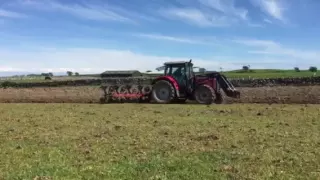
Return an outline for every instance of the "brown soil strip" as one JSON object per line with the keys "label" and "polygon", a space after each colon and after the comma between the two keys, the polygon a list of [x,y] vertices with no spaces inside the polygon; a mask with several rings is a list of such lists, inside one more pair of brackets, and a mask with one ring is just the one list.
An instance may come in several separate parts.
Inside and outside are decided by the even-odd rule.
{"label": "brown soil strip", "polygon": [[[99,88],[91,87],[52,87],[50,88],[30,88],[16,89],[12,88],[4,89],[0,89],[0,103],[99,103],[99,100],[102,96],[102,92]],[[305,86],[301,87],[288,86],[284,87],[270,87],[248,88],[238,88],[241,92],[241,99],[235,99],[227,98],[227,103],[266,103],[305,104],[320,104],[320,86]]]}

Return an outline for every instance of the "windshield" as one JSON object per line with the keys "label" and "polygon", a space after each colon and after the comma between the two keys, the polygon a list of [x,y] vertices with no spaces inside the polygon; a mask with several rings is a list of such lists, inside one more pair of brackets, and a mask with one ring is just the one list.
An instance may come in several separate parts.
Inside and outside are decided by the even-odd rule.
{"label": "windshield", "polygon": [[171,71],[173,76],[179,76],[177,77],[182,76],[184,75],[184,66],[179,66],[181,67],[172,67],[172,71]]}

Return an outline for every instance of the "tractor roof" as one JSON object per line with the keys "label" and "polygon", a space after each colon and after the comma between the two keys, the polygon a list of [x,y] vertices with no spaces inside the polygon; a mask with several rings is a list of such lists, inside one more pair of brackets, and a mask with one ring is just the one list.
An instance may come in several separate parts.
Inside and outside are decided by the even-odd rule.
{"label": "tractor roof", "polygon": [[190,63],[190,61],[173,61],[171,62],[165,62],[164,65],[172,65],[181,64]]}

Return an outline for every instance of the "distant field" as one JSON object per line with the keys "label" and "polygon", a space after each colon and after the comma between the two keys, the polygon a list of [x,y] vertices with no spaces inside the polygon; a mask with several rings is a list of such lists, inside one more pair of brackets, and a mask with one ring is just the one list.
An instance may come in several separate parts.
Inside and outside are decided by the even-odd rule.
{"label": "distant field", "polygon": [[[252,70],[252,72],[241,72],[241,70],[238,70],[225,72],[221,73],[227,76],[225,77],[232,78],[237,78],[235,79],[242,78],[279,78],[298,77],[303,77],[320,76],[320,74],[319,73],[315,73],[305,70],[303,70],[299,72],[297,72],[293,70],[277,70],[269,69],[271,70],[266,69],[264,70],[258,69],[256,70]],[[40,76],[38,77],[22,77],[24,78],[18,77],[0,78],[0,82],[6,81],[23,82],[43,82],[45,77]],[[86,79],[94,79],[99,78],[99,74],[92,74],[92,76],[88,75],[82,76],[74,76],[70,77],[66,76],[61,77],[57,76],[52,78],[53,81],[64,80]],[[160,74],[149,74],[149,76],[158,76],[162,74]]]}
{"label": "distant field", "polygon": [[[37,77],[6,77],[0,78],[0,82],[8,81],[19,82],[42,82],[51,81],[49,80],[45,80],[45,78],[44,76],[41,76]],[[65,81],[69,80],[86,79],[94,79],[99,78],[101,77],[97,77],[91,76],[93,77],[87,76],[71,76],[73,77],[65,76],[54,76],[53,78],[52,76],[52,81]]]}
{"label": "distant field", "polygon": [[233,78],[277,78],[296,77],[306,77],[315,76],[313,75],[319,76],[320,74],[312,72],[306,70],[298,72],[297,72],[293,70],[269,70],[265,69],[267,70],[251,70],[254,72],[247,72],[231,71],[223,73],[226,77]]}
{"label": "distant field", "polygon": [[[293,70],[286,70],[266,69],[254,69],[250,71],[252,72],[243,72],[242,70],[238,70],[222,72],[226,77],[231,78],[247,78],[245,79],[252,78],[279,78],[298,77],[305,77],[316,76],[320,76],[320,74],[319,74],[305,70],[303,70],[299,72],[297,72]],[[159,74],[152,74],[152,76],[157,76],[161,74]]]}
{"label": "distant field", "polygon": [[76,104],[0,104],[0,116],[1,120],[0,133],[1,147],[0,160],[0,179],[129,179],[202,179],[320,179],[320,120],[320,105],[232,105],[212,106],[188,105],[159,105],[127,104],[100,105]]}

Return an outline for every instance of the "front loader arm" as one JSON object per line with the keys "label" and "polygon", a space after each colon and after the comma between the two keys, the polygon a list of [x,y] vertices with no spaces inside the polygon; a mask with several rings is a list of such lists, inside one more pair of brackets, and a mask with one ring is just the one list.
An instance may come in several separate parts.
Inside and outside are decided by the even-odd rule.
{"label": "front loader arm", "polygon": [[216,74],[216,78],[217,82],[222,90],[223,90],[228,97],[236,98],[240,98],[240,93],[233,85],[224,75],[220,74]]}

